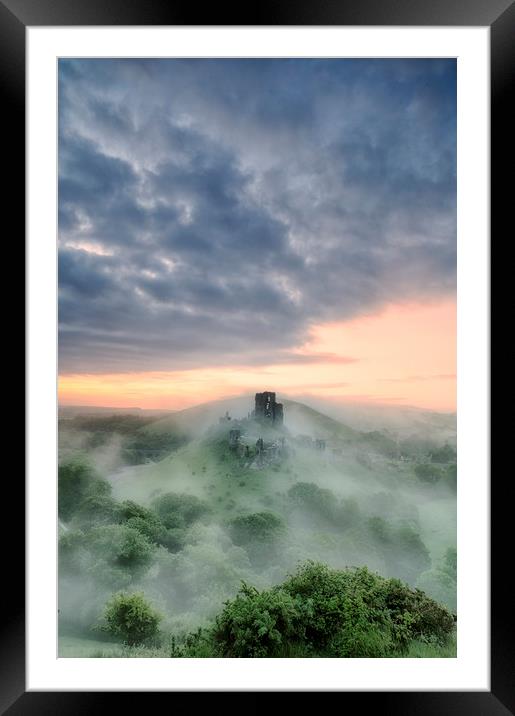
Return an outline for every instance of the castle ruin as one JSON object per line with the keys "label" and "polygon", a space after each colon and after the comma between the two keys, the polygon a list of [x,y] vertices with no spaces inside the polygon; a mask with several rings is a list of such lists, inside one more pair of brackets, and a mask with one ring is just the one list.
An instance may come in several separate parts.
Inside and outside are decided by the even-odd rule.
{"label": "castle ruin", "polygon": [[253,416],[256,420],[263,422],[271,423],[275,425],[283,425],[283,404],[276,402],[276,393],[272,392],[266,391],[262,393],[256,393],[255,398],[255,408]]}

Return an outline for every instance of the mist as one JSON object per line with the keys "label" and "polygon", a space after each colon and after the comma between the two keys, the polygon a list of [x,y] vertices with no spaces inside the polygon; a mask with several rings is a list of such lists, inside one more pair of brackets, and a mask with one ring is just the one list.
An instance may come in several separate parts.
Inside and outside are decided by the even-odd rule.
{"label": "mist", "polygon": [[66,656],[107,655],[117,644],[101,631],[102,616],[109,597],[119,592],[142,593],[160,614],[163,639],[182,639],[193,630],[207,626],[237,594],[243,582],[263,591],[280,584],[308,559],[335,569],[364,566],[386,578],[397,578],[413,588],[418,588],[451,611],[456,609],[456,479],[455,416],[413,409],[339,406],[318,400],[283,400],[284,422],[259,421],[253,414],[253,394],[206,404],[168,414],[81,414],[79,408],[59,420],[59,532],[59,620],[60,654]]}

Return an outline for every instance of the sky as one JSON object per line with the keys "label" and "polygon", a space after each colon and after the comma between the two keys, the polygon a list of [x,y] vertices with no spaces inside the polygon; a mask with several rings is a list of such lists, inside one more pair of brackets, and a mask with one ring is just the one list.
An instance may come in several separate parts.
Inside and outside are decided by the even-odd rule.
{"label": "sky", "polygon": [[270,389],[290,398],[299,395],[454,410],[456,385],[456,65],[454,60],[278,59],[221,60],[63,59],[59,61],[59,393],[60,403],[178,409],[221,397]]}

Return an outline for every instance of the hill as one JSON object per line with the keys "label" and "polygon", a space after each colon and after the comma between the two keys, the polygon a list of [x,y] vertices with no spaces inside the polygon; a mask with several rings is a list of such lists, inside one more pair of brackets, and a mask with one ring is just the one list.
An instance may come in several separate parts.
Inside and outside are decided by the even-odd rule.
{"label": "hill", "polygon": [[[179,432],[196,436],[203,433],[219,420],[227,411],[232,418],[236,420],[246,418],[254,407],[254,394],[242,396],[209,402],[175,412],[160,419],[145,428],[149,432]],[[307,434],[314,437],[327,438],[351,439],[357,436],[356,431],[340,422],[302,403],[290,400],[282,400],[285,411],[284,425],[287,429],[294,433]]]}

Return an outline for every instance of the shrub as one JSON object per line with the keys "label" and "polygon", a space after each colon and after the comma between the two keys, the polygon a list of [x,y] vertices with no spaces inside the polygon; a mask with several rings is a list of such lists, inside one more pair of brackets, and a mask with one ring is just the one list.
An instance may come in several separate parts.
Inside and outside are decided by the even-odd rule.
{"label": "shrub", "polygon": [[89,525],[111,524],[117,522],[118,512],[118,504],[109,494],[90,494],[82,499],[74,517],[74,522],[84,526]]}
{"label": "shrub", "polygon": [[359,505],[355,498],[342,499],[339,511],[340,522],[343,527],[357,525],[361,515]]}
{"label": "shrub", "polygon": [[163,536],[166,532],[166,528],[155,512],[131,501],[125,501],[118,507],[118,520],[123,524],[137,530],[148,538],[152,542],[160,544]]}
{"label": "shrub", "polygon": [[378,431],[368,432],[362,433],[359,438],[359,442],[365,445],[369,449],[376,453],[383,455],[390,458],[399,458],[399,448],[397,442],[383,433]]}
{"label": "shrub", "polygon": [[450,609],[456,609],[456,582],[450,576],[440,569],[432,569],[423,572],[419,577],[416,583],[416,586],[438,602],[444,604]]}
{"label": "shrub", "polygon": [[457,577],[457,551],[455,547],[449,547],[446,551],[444,557],[442,569],[445,572],[453,579],[456,581]]}
{"label": "shrub", "polygon": [[162,618],[145,599],[143,593],[135,593],[131,594],[119,593],[112,597],[105,607],[103,630],[112,635],[120,638],[130,646],[147,642],[157,636],[159,623]]}
{"label": "shrub", "polygon": [[386,581],[386,606],[390,611],[395,624],[405,626],[408,632],[409,639],[418,638],[422,640],[435,640],[442,643],[454,629],[454,617],[447,609],[429,597],[419,589],[412,589],[397,579],[391,579]]}
{"label": "shrub", "polygon": [[432,569],[422,573],[417,581],[417,587],[439,602],[445,604],[448,608],[456,610],[456,590],[457,568],[456,549],[451,547],[447,549],[441,562]]}
{"label": "shrub", "polygon": [[435,465],[431,463],[420,463],[415,466],[414,471],[419,480],[430,484],[434,484],[438,482],[441,478],[443,473],[441,469]]}
{"label": "shrub", "polygon": [[88,498],[110,497],[111,489],[110,484],[99,476],[90,464],[83,458],[74,458],[60,465],[58,469],[58,512],[61,519],[68,521],[80,508],[84,500]]}
{"label": "shrub", "polygon": [[379,552],[382,556],[389,572],[409,582],[414,583],[421,572],[428,569],[431,563],[429,553],[420,536],[411,525],[405,524],[395,527],[380,517],[373,517],[368,519],[368,527]]}
{"label": "shrub", "polygon": [[456,463],[452,463],[446,468],[443,475],[443,479],[448,488],[454,492],[456,492],[457,484],[457,467]]}
{"label": "shrub", "polygon": [[389,564],[391,572],[408,582],[414,583],[419,575],[431,566],[431,561],[429,553],[419,534],[410,525],[402,525],[394,532],[394,541],[392,553],[389,556]]}
{"label": "shrub", "polygon": [[292,486],[287,493],[289,499],[293,506],[306,512],[329,521],[334,521],[338,516],[337,499],[334,493],[330,490],[321,488],[313,483],[299,482]]}
{"label": "shrub", "polygon": [[446,443],[444,446],[435,449],[431,451],[430,456],[432,462],[437,463],[448,463],[452,462],[456,460],[456,451],[453,447]]}
{"label": "shrub", "polygon": [[414,590],[396,579],[386,579],[363,568],[336,570],[315,562],[307,562],[281,584],[260,592],[244,583],[236,598],[226,602],[223,611],[218,615],[212,628],[192,640],[204,654],[227,657],[261,657],[306,656],[370,658],[405,655],[413,642],[446,645],[454,629],[454,619],[451,613],[419,590]]}
{"label": "shrub", "polygon": [[260,591],[243,583],[241,590],[233,601],[227,602],[225,608],[217,618],[213,632],[214,643],[224,657],[266,657],[273,656],[285,642],[298,640],[302,633],[302,626],[298,608],[293,598],[281,590]]}
{"label": "shrub", "polygon": [[58,548],[59,572],[78,573],[81,568],[81,558],[83,555],[84,533],[81,531],[67,531],[59,537]]}
{"label": "shrub", "polygon": [[209,511],[208,505],[197,497],[190,495],[169,492],[162,495],[153,501],[152,506],[166,528],[183,528],[191,524]]}
{"label": "shrub", "polygon": [[[343,651],[352,652],[352,631],[366,632],[373,623],[380,625],[388,622],[380,592],[381,584],[380,580],[365,568],[350,570],[333,570],[325,565],[309,561],[282,585],[282,589],[294,597],[302,599],[307,607],[305,629],[306,639],[317,651],[331,649],[331,643],[340,653]],[[338,634],[338,641],[334,641]]]}
{"label": "shrub", "polygon": [[282,519],[273,513],[268,511],[239,516],[230,521],[229,526],[232,539],[235,544],[242,545],[246,545],[253,542],[270,542],[274,540],[282,534],[284,530],[284,524]]}
{"label": "shrub", "polygon": [[330,656],[345,658],[382,658],[391,656],[394,652],[396,647],[389,629],[375,623],[357,626],[349,622],[328,642],[327,651]]}
{"label": "shrub", "polygon": [[89,569],[95,573],[99,579],[105,582],[127,582],[146,571],[153,560],[154,547],[145,536],[137,530],[125,525],[109,525],[91,529],[85,536],[84,547],[89,554]]}

